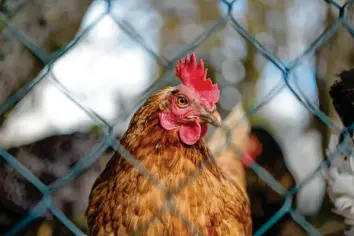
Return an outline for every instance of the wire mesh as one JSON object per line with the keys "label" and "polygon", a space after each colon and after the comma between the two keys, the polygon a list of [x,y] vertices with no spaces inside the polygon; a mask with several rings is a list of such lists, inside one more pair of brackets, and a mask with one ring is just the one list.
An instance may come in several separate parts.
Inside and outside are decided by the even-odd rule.
{"label": "wire mesh", "polygon": [[[92,110],[80,104],[60,82],[55,79],[55,75],[51,70],[53,63],[71,48],[92,28],[106,15],[110,15],[111,5],[108,0],[107,11],[93,23],[59,50],[49,55],[34,43],[19,29],[11,23],[8,16],[0,11],[0,21],[12,35],[22,42],[34,55],[46,65],[45,69],[41,76],[31,81],[16,92],[0,108],[0,114],[4,113],[17,102],[47,75],[51,73],[57,87],[62,92],[81,108],[98,124],[104,129],[104,139],[94,148],[90,154],[82,158],[66,175],[49,185],[45,185],[15,158],[5,150],[0,147],[0,154],[5,161],[22,174],[25,179],[32,184],[43,194],[43,198],[36,206],[31,209],[29,214],[14,226],[6,235],[13,235],[20,231],[47,210],[63,223],[74,235],[86,235],[72,222],[53,204],[52,195],[55,191],[74,179],[100,157],[106,148],[111,147],[120,153],[125,159],[136,167],[146,177],[162,190],[166,192],[168,200],[166,204],[151,220],[152,221],[159,215],[170,209],[173,214],[182,218],[182,222],[195,234],[202,235],[192,223],[188,221],[173,205],[172,196],[193,180],[193,176],[197,175],[202,166],[186,176],[180,185],[179,189],[174,192],[168,191],[166,187],[151,175],[115,138],[112,133],[113,127],[108,124]],[[206,30],[198,37],[183,51],[170,60],[154,52],[135,29],[127,22],[119,19],[112,15],[111,16],[115,23],[132,39],[148,52],[156,62],[164,67],[166,72],[152,85],[146,91],[144,95],[135,107],[139,106],[154,91],[165,86],[171,82],[174,64],[181,57],[197,48],[227,23],[231,22],[232,27],[245,39],[255,47],[257,51],[276,66],[282,73],[284,83],[279,83],[265,98],[262,102],[247,111],[244,118],[248,118],[254,114],[284,88],[288,87],[300,102],[315,116],[336,133],[343,131],[320,110],[307,101],[305,97],[298,93],[289,82],[289,76],[294,69],[305,57],[324,45],[341,27],[345,29],[354,37],[354,31],[346,20],[346,14],[353,1],[349,0],[342,6],[331,0],[325,0],[328,4],[332,5],[338,12],[337,22],[319,36],[310,46],[292,61],[285,63],[268,50],[258,41],[232,16],[231,11],[235,1],[220,0],[228,9],[227,14],[215,22],[213,26]],[[293,196],[310,180],[314,177],[327,162],[341,151],[350,152],[345,139],[332,154],[318,167],[316,171],[301,183],[288,191],[264,169],[255,162],[250,166],[257,174],[264,181],[276,192],[285,197],[285,201],[282,207],[261,227],[253,235],[262,235],[287,213],[310,235],[321,235],[318,231],[302,216],[292,207]],[[148,225],[139,228],[139,232],[143,232]],[[131,112],[127,111],[123,118],[127,118]],[[240,152],[235,146],[235,152]],[[230,129],[226,132],[230,134]],[[231,145],[228,141],[227,145]]]}

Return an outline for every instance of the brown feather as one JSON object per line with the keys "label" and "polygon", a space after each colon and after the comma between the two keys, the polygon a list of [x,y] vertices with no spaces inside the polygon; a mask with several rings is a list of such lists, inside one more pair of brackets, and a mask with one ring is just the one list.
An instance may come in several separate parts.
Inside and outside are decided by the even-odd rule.
{"label": "brown feather", "polygon": [[[172,197],[174,208],[203,235],[234,235],[247,236],[252,234],[249,200],[242,187],[231,182],[216,164],[210,152],[202,139],[192,146],[184,145],[180,140],[177,132],[164,130],[159,124],[158,115],[160,111],[168,108],[167,96],[172,92],[173,88],[166,88],[155,93],[134,115],[127,131],[122,138],[120,142],[149,172],[154,177],[164,184],[169,191],[174,192]],[[89,204],[86,214],[89,228],[88,235],[130,235],[142,229],[144,225],[149,224],[140,235],[194,235],[196,231],[186,226],[177,213],[169,209],[165,212],[154,217],[166,204],[168,195],[161,189],[156,186],[118,153],[115,153],[100,176],[96,180],[90,193]],[[181,184],[191,171],[198,169],[202,167],[195,177],[190,177],[186,185]]]}

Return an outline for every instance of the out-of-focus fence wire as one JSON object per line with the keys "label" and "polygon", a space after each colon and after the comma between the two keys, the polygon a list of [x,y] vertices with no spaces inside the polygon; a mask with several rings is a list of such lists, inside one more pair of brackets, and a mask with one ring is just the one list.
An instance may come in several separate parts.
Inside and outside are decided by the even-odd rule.
{"label": "out-of-focus fence wire", "polygon": [[[255,113],[285,87],[289,88],[299,101],[315,116],[336,133],[342,132],[325,114],[315,107],[293,88],[289,81],[289,76],[304,58],[325,44],[341,27],[345,29],[354,37],[354,30],[349,24],[346,19],[347,12],[353,1],[349,0],[342,6],[331,0],[325,1],[337,10],[338,16],[336,23],[319,36],[309,47],[289,63],[285,63],[267,49],[258,41],[232,16],[231,11],[235,1],[220,0],[228,9],[227,14],[218,20],[198,37],[179,54],[175,56],[170,60],[154,52],[139,34],[129,23],[111,15],[114,21],[131,39],[135,41],[151,55],[159,65],[164,67],[166,72],[148,89],[145,94],[135,107],[139,106],[153,91],[163,87],[171,82],[174,64],[181,57],[197,48],[228,23],[260,53],[277,67],[282,73],[283,79],[268,95],[261,103],[246,112],[245,119]],[[61,212],[53,203],[51,194],[74,179],[100,157],[106,148],[111,147],[122,154],[129,162],[135,166],[152,181],[163,189],[163,185],[153,178],[143,166],[119,144],[113,135],[113,127],[109,125],[93,111],[80,104],[60,82],[54,79],[58,89],[62,92],[81,108],[94,120],[96,124],[102,127],[105,135],[101,142],[95,146],[90,154],[82,158],[66,175],[49,185],[44,184],[12,156],[6,151],[0,148],[0,154],[3,159],[20,173],[43,194],[42,200],[32,209],[28,215],[14,226],[6,235],[12,235],[20,231],[43,213],[47,209],[75,235],[85,235],[82,231]],[[111,5],[109,0],[107,6],[106,12],[93,23],[59,50],[49,54],[35,44],[22,31],[12,24],[5,12],[0,12],[0,22],[8,31],[11,35],[19,40],[40,60],[47,66],[42,76],[29,82],[9,98],[0,108],[0,114],[5,113],[50,72],[55,79],[54,74],[51,69],[54,62],[71,48],[106,15],[110,15]],[[284,205],[253,235],[262,235],[284,215],[288,214],[305,230],[311,235],[321,234],[292,207],[293,196],[315,175],[320,171],[321,166],[310,176],[306,180],[289,191],[286,190],[260,166],[254,163],[251,168],[275,191],[285,197]],[[343,142],[328,158],[335,156],[342,150],[348,152],[347,143]],[[178,209],[173,208],[173,201],[162,210],[170,209],[178,215]],[[192,222],[184,222],[188,228],[192,226]],[[123,118],[127,118],[132,111],[127,111]],[[327,160],[321,164],[326,165]]]}

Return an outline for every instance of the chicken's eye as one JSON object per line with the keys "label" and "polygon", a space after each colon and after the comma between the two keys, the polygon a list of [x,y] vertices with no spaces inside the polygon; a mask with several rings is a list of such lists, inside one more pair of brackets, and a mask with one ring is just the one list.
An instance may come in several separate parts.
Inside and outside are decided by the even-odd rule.
{"label": "chicken's eye", "polygon": [[178,106],[182,108],[187,107],[188,105],[188,99],[186,97],[182,96],[177,96],[176,101],[177,106]]}

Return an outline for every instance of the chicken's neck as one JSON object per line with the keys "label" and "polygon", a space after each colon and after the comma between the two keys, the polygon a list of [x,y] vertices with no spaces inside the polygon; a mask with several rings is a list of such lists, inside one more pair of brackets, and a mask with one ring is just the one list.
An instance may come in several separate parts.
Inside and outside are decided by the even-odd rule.
{"label": "chicken's neck", "polygon": [[196,165],[198,165],[212,157],[210,152],[203,140],[199,140],[196,144],[190,146],[186,145],[181,142],[177,131],[168,131],[162,128],[159,123],[158,118],[156,117],[147,122],[143,125],[141,124],[133,127],[121,138],[121,144],[140,162],[152,157],[154,162],[162,167],[172,167],[173,163],[177,161],[177,159],[186,158]]}

